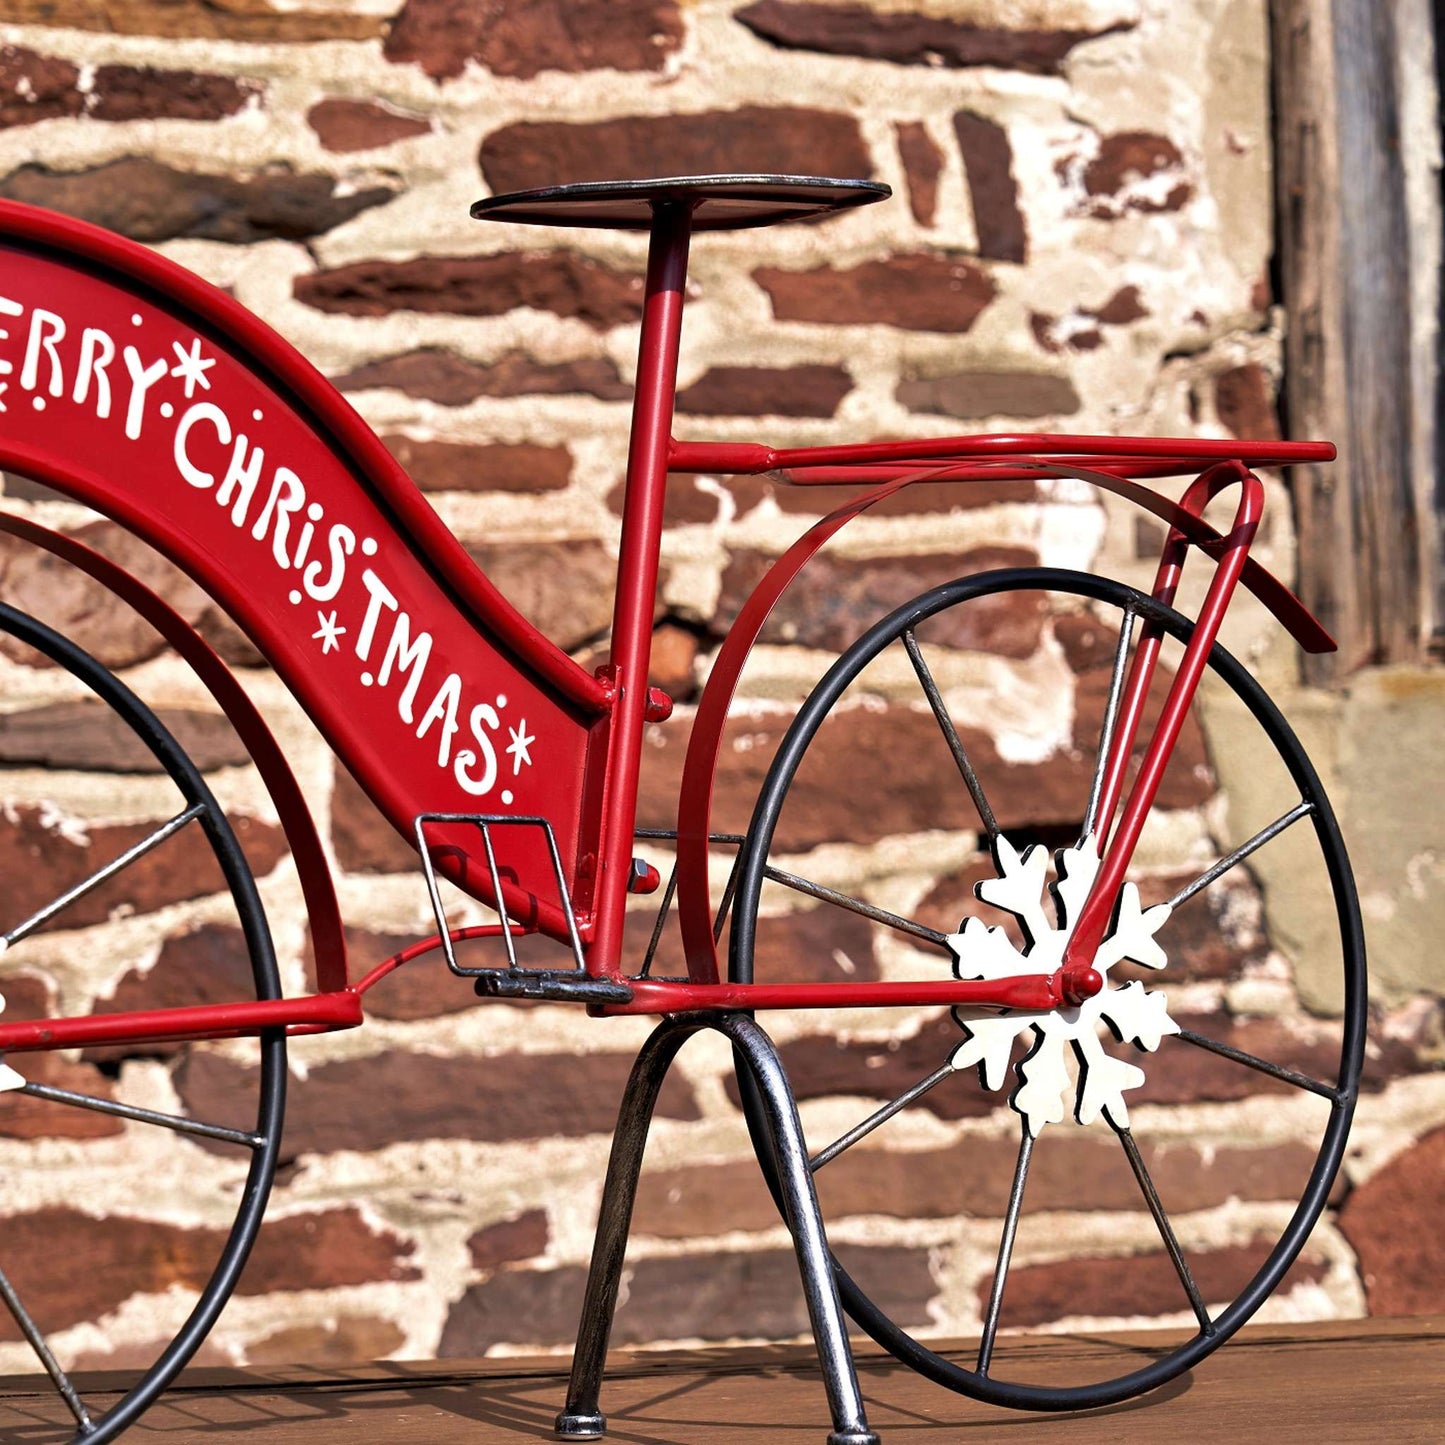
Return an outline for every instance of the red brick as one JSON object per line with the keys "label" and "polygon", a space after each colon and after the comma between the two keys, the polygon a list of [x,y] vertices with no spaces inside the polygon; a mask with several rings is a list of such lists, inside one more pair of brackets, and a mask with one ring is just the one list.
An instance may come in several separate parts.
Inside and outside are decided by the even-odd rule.
{"label": "red brick", "polygon": [[[925,704],[916,709],[852,707],[833,713],[820,727],[784,804],[774,841],[777,851],[797,852],[831,841],[865,844],[889,836],[939,828],[977,829],[977,819],[940,729]],[[1063,749],[1039,763],[1013,764],[1000,759],[989,736],[966,726],[957,730],[1004,830],[1078,827],[1092,775],[1091,759]],[[745,832],[761,782],[790,719],[785,713],[736,718],[726,727],[719,761],[713,824],[718,831]],[[681,717],[647,733],[639,805],[639,827],[672,827],[689,725]]]}
{"label": "red brick", "polygon": [[1068,377],[1043,373],[966,372],[903,380],[896,390],[897,400],[912,411],[950,416],[969,421],[995,416],[1028,418],[1073,415],[1081,409],[1081,401]]}
{"label": "red brick", "polygon": [[[962,482],[921,483],[905,488],[873,505],[866,514],[871,518],[930,515],[1006,503],[1019,503],[1037,500],[1037,489],[1032,481],[1002,482],[979,479]],[[856,484],[833,486],[800,485],[776,482],[762,477],[729,479],[725,483],[737,498],[738,513],[746,513],[767,496],[786,515],[823,516],[857,498],[860,489]]]}
{"label": "red brick", "polygon": [[545,1252],[550,1237],[546,1213],[542,1210],[529,1210],[515,1217],[495,1223],[473,1233],[468,1240],[468,1249],[473,1267],[479,1270],[491,1270],[502,1264],[528,1260]]}
{"label": "red brick", "polygon": [[633,1222],[633,1233],[658,1238],[697,1238],[737,1231],[761,1231],[776,1226],[780,1216],[755,1161],[749,1157],[722,1164],[698,1165],[658,1171],[643,1170]]}
{"label": "red brick", "polygon": [[695,665],[699,650],[699,639],[696,633],[688,628],[674,623],[662,622],[654,629],[649,664],[649,681],[652,686],[659,687],[675,700],[687,700],[696,692]]}
{"label": "red brick", "polygon": [[[311,1067],[304,1087],[293,1090],[288,1100],[285,1149],[289,1157],[343,1150],[368,1151],[418,1139],[456,1139],[510,1141],[611,1133],[633,1057],[617,1053],[539,1055],[510,1053],[483,1057],[447,1057],[390,1050],[374,1056]],[[249,1072],[211,1053],[193,1053],[180,1064],[175,1076],[178,1093],[194,1116],[220,1123],[237,1123],[237,1100],[248,1096]],[[690,1087],[674,1072],[662,1091],[659,1116],[692,1120],[700,1117]]]}
{"label": "red brick", "polygon": [[383,816],[347,770],[338,762],[335,767],[331,803],[331,839],[337,862],[348,873],[396,873],[417,871],[420,888],[419,861],[414,846],[400,835]]}
{"label": "red brick", "polygon": [[1094,317],[1102,324],[1113,326],[1124,325],[1148,316],[1150,313],[1143,304],[1138,286],[1131,285],[1119,289],[1097,310],[1083,309],[1081,314]]}
{"label": "red brick", "polygon": [[1099,137],[1097,152],[1089,156],[1066,157],[1057,163],[1057,171],[1067,182],[1076,179],[1084,194],[1079,208],[1087,215],[1113,220],[1129,211],[1152,213],[1178,211],[1192,197],[1195,188],[1185,172],[1183,157],[1177,145],[1167,137],[1144,131],[1129,131]]}
{"label": "red brick", "polygon": [[[785,643],[841,652],[886,613],[924,591],[954,579],[1000,568],[1037,565],[1037,555],[1023,548],[983,547],[960,554],[912,556],[861,561],[821,554],[804,570],[770,615],[760,636],[764,643]],[[921,639],[935,646],[982,651],[1020,659],[1033,655],[1041,637],[1044,618],[1042,598],[1017,592],[1001,594],[943,611],[920,628]],[[721,633],[731,626],[746,600],[774,560],[757,552],[736,552],[724,572],[713,625]]]}
{"label": "red brick", "polygon": [[[1117,1051],[1145,1070],[1146,1082],[1129,1096],[1130,1103],[1174,1104],[1196,1102],[1228,1102],[1264,1094],[1298,1097],[1301,1089],[1179,1039],[1166,1037],[1158,1052],[1150,1054],[1132,1047]],[[1175,1022],[1187,1030],[1327,1084],[1334,1084],[1340,1065],[1340,1027],[1331,1021],[1293,1023],[1277,1018],[1233,1018],[1224,1012],[1202,1015],[1174,1011]],[[1408,1049],[1388,1061],[1390,1073],[1408,1065]]]}
{"label": "red brick", "polygon": [[568,652],[606,631],[611,622],[616,562],[600,542],[573,539],[563,543],[490,545],[471,545],[467,551],[504,596],[542,633]]}
{"label": "red brick", "polygon": [[[1035,1327],[1076,1315],[1127,1317],[1188,1313],[1189,1300],[1167,1255],[1161,1252],[1118,1259],[1088,1258],[1013,1268],[1009,1273],[1001,1321],[1006,1328]],[[1244,1290],[1269,1253],[1271,1245],[1263,1242],[1207,1250],[1185,1250],[1186,1259],[1206,1304],[1221,1305],[1233,1300]],[[1306,1257],[1296,1262],[1279,1286],[1282,1293],[1297,1284],[1322,1280],[1328,1266]],[[979,1285],[979,1309],[986,1308],[991,1274]]]}
{"label": "red brick", "polygon": [[[758,982],[825,983],[875,981],[879,976],[872,925],[858,915],[827,905],[785,914],[763,914],[758,920],[754,950],[755,977]],[[628,913],[624,952],[627,968],[640,967],[656,921],[656,902],[652,908],[640,907]],[[659,976],[682,976],[686,971],[675,908],[659,940],[652,973]],[[721,856],[731,856],[731,849],[720,849]]]}
{"label": "red brick", "polygon": [[117,122],[167,118],[200,121],[217,120],[236,113],[261,89],[258,85],[228,76],[183,70],[163,70],[107,64],[96,68],[85,112],[94,119]]}
{"label": "red brick", "polygon": [[[111,1216],[100,1220],[67,1207],[51,1207],[7,1218],[5,1228],[10,1253],[6,1273],[44,1332],[52,1333],[111,1312],[134,1293],[158,1293],[172,1287],[199,1289],[211,1274],[227,1231],[207,1227],[183,1228],[134,1216]],[[408,1259],[412,1246],[394,1235],[374,1233],[352,1208],[268,1220],[237,1289],[243,1295],[418,1278]],[[0,1341],[20,1339],[18,1328],[8,1313],[0,1314]]]}
{"label": "red brick", "polygon": [[681,43],[684,23],[676,0],[498,0],[484,8],[464,0],[407,0],[393,23],[384,46],[385,57],[395,63],[417,63],[431,77],[445,80],[461,74],[467,59],[474,59],[497,75],[527,79],[547,70],[578,72],[598,69],[659,71]]}
{"label": "red brick", "polygon": [[967,332],[998,292],[988,273],[964,258],[914,253],[863,263],[845,270],[825,266],[804,272],[765,268],[753,272],[754,280],[768,293],[777,319],[829,324],[874,323],[921,331],[959,334]]}
{"label": "red brick", "polygon": [[410,1281],[422,1277],[411,1259],[415,1246],[389,1230],[375,1231],[354,1207],[337,1208],[267,1218],[237,1288],[240,1295],[260,1295],[278,1291],[336,1288],[392,1281]]}
{"label": "red brick", "polygon": [[[439,950],[396,968],[365,995],[365,1010],[368,1017],[411,1022],[453,1014],[479,1005],[469,984],[453,976],[445,967],[444,956]],[[349,927],[345,931],[349,976],[354,983],[364,978],[371,970],[417,940],[419,935],[384,933]],[[304,961],[307,972],[307,987],[314,990],[316,986],[313,963],[308,946]]]}
{"label": "red brick", "polygon": [[[873,1214],[902,1218],[1004,1218],[1019,1150],[1016,1131],[998,1139],[973,1139],[953,1149],[892,1152],[878,1147],[846,1151],[817,1173],[816,1182],[827,1219]],[[1300,1143],[1255,1149],[1221,1147],[1205,1150],[1189,1142],[1163,1145],[1136,1138],[1148,1172],[1167,1210],[1176,1215],[1242,1200],[1294,1202],[1304,1191],[1316,1154]],[[1025,1215],[1053,1211],[1102,1211],[1145,1214],[1148,1207],[1120,1144],[1106,1128],[1082,1129],[1067,1123],[1046,1129],[1033,1152],[1023,1202]],[[966,1086],[982,1094],[982,1088],[970,1078]],[[1007,1090],[990,1096],[1001,1103]]]}
{"label": "red brick", "polygon": [[[8,765],[139,774],[162,774],[163,765],[123,718],[97,699],[53,703],[0,716],[0,761]],[[224,715],[191,710],[161,709],[153,714],[202,772],[248,763],[249,755]]]}
{"label": "red brick", "polygon": [[[0,1093],[0,1137],[25,1140],[48,1138],[83,1140],[122,1135],[126,1128],[124,1121],[85,1108],[71,1107],[10,1091]],[[52,1052],[12,1055],[9,1061],[27,1081],[103,1099],[114,1098],[114,1083],[97,1069]],[[0,1024],[16,1022],[27,1015],[16,1009],[11,979],[0,979],[0,990],[7,1002]]]}
{"label": "red brick", "polygon": [[[146,970],[132,969],[123,976],[110,996],[98,1001],[94,1010],[98,1016],[160,1008],[204,1006],[245,1001],[256,997],[250,954],[240,927],[208,923],[166,940],[154,965]],[[180,1043],[149,1042],[138,1046],[101,1046],[87,1049],[82,1057],[92,1061],[110,1061],[139,1053],[147,1057],[175,1055],[188,1046]]]}
{"label": "red brick", "polygon": [[641,315],[643,286],[639,276],[611,268],[573,252],[557,251],[540,253],[511,252],[479,257],[422,257],[400,262],[368,260],[296,277],[292,290],[299,300],[324,312],[360,316],[379,316],[398,311],[480,317],[500,316],[518,308],[545,310],[562,317],[579,319],[600,330],[636,321]]}
{"label": "red brick", "polygon": [[[153,832],[162,822],[92,826],[87,846],[71,840],[35,809],[21,807],[0,834],[0,859],[8,880],[8,905],[16,921],[30,916]],[[138,858],[109,880],[76,900],[43,927],[47,930],[88,927],[108,920],[117,908],[140,914],[222,890],[225,882],[208,848],[198,845],[195,823]],[[279,829],[239,815],[231,821],[255,874],[265,876],[284,853],[284,839]]]}
{"label": "red brick", "polygon": [[[800,1101],[844,1096],[860,1100],[856,1118],[864,1118],[877,1104],[894,1099],[938,1070],[963,1040],[962,1030],[949,1016],[927,1022],[914,1035],[879,1041],[845,1041],[822,1035],[793,1039],[778,1050],[796,1098]],[[946,1120],[986,1116],[1004,1104],[1004,1096],[983,1091],[970,1073],[952,1076],[923,1096],[915,1106]],[[935,977],[945,979],[952,975],[947,961],[941,953]],[[726,1086],[729,1099],[739,1103],[736,1081],[729,1075]]]}
{"label": "red brick", "polygon": [[307,113],[306,120],[326,150],[342,153],[381,148],[432,131],[431,122],[423,117],[406,115],[377,102],[330,97],[313,105]]}
{"label": "red brick", "polygon": [[1445,1240],[1439,1227],[1440,1200],[1445,1197],[1445,1129],[1436,1129],[1405,1149],[1350,1194],[1339,1217],[1340,1228],[1356,1252],[1370,1315],[1435,1315],[1445,1308]]}
{"label": "red brick", "polygon": [[[1043,349],[1056,354],[1065,349],[1076,351],[1093,351],[1105,342],[1102,328],[1126,325],[1151,314],[1143,304],[1138,286],[1127,286],[1118,290],[1098,308],[1079,307],[1066,317],[1034,312],[1030,313],[1030,324],[1033,335]],[[1090,321],[1097,323],[1091,326],[1082,323]]]}
{"label": "red brick", "polygon": [[72,63],[19,47],[0,46],[0,128],[29,124],[51,119],[84,116],[107,122],[168,118],[210,121],[236,113],[259,88],[254,85],[221,75],[110,65],[95,67],[84,90],[80,85],[80,73]]}
{"label": "red brick", "polygon": [[627,400],[633,389],[621,380],[614,363],[605,358],[590,358],[558,363],[539,363],[521,352],[511,352],[491,363],[477,363],[440,349],[426,348],[368,363],[332,379],[343,392],[392,387],[416,398],[432,400],[446,406],[462,406],[482,396],[499,397],[584,393],[606,400]]}
{"label": "red brick", "polygon": [[[799,485],[763,476],[727,476],[710,480],[706,491],[694,476],[675,474],[669,478],[664,515],[664,527],[714,523],[720,518],[721,501],[711,487],[715,485],[729,494],[736,516],[745,516],[767,499],[788,516],[821,517],[856,499],[861,489],[855,484],[827,485]],[[1019,503],[1037,500],[1037,490],[1033,482],[1001,482],[974,480],[963,482],[909,486],[871,506],[867,514],[873,518],[940,514],[1003,503]],[[619,518],[623,512],[624,485],[620,482],[607,496],[608,508]]]}
{"label": "red brick", "polygon": [[769,415],[811,417],[832,417],[854,383],[844,367],[814,364],[784,368],[736,366],[715,366],[677,394],[677,409],[684,414],[712,416],[743,415]]}
{"label": "red brick", "polygon": [[483,1356],[497,1344],[508,1343],[548,1348],[570,1345],[576,1337],[586,1277],[585,1267],[575,1265],[552,1269],[530,1270],[499,1270],[480,1283],[472,1285],[451,1308],[436,1352],[440,1358],[474,1358]]}
{"label": "red brick", "polygon": [[992,927],[1002,927],[1016,948],[1022,949],[1026,942],[1015,916],[979,900],[974,890],[978,883],[997,878],[998,872],[989,854],[978,853],[962,870],[945,874],[938,879],[914,911],[915,920],[944,933],[959,932],[966,917],[977,917]]}
{"label": "red brick", "polygon": [[925,125],[921,121],[895,122],[899,153],[907,183],[908,200],[913,217],[921,226],[932,226],[936,211],[937,187],[944,160],[943,153],[930,136]]}
{"label": "red brick", "polygon": [[[196,1288],[202,1284],[214,1259],[218,1230],[182,1230],[136,1218],[112,1218],[102,1221],[66,1207],[51,1207],[6,1218],[5,1229],[10,1258],[5,1271],[41,1329],[49,1334],[109,1313],[136,1292],[157,1292],[173,1285]],[[0,1315],[0,1340],[15,1341],[23,1337],[7,1311]]]}
{"label": "red brick", "polygon": [[816,174],[862,179],[872,175],[872,162],[856,119],[849,114],[788,107],[747,106],[732,110],[617,118],[590,123],[516,122],[492,132],[481,144],[480,163],[487,185],[495,194],[552,184],[654,176],[727,173]]}
{"label": "red brick", "polygon": [[[638,1260],[631,1270],[627,1293],[617,1312],[612,1337],[615,1345],[626,1345],[678,1338],[726,1339],[740,1335],[784,1338],[808,1333],[808,1319],[795,1255],[789,1250],[770,1249],[754,1253],[710,1253]],[[497,1345],[552,1346],[570,1343],[575,1337],[585,1274],[580,1266],[551,1270],[504,1270],[473,1286],[451,1310],[438,1353],[444,1357],[481,1355]],[[837,1251],[843,1263],[888,1313],[908,1326],[927,1323],[926,1304],[934,1292],[926,1251],[890,1246],[842,1246]]]}
{"label": "red brick", "polygon": [[[619,1345],[661,1339],[698,1338],[718,1340],[747,1335],[779,1340],[808,1333],[809,1324],[797,1262],[792,1250],[770,1249],[754,1253],[711,1252],[640,1260],[633,1267],[626,1300],[618,1309],[614,1337]],[[926,1249],[891,1246],[838,1245],[835,1250],[842,1264],[890,1317],[906,1327],[928,1323],[927,1304],[935,1292]]]}
{"label": "red brick", "polygon": [[1090,611],[1056,616],[1053,623],[1054,634],[1071,669],[1080,674],[1101,668],[1112,670],[1118,639],[1117,631],[1108,626]]}
{"label": "red brick", "polygon": [[1273,386],[1267,372],[1256,363],[1248,363],[1219,373],[1214,380],[1216,414],[1221,422],[1234,436],[1241,438],[1276,440],[1280,435],[1278,415],[1275,407]]}
{"label": "red brick", "polygon": [[[1196,712],[1191,710],[1172,752],[1156,796],[1156,805],[1168,809],[1195,807],[1208,800],[1216,791],[1216,782]],[[1101,666],[1078,678],[1073,734],[1074,747],[1093,764],[1101,735],[1110,682],[1110,670]],[[1146,703],[1133,755],[1140,757],[1152,737],[1174,673],[1161,665]]]}
{"label": "red brick", "polygon": [[[1164,979],[1171,982],[1239,978],[1248,965],[1264,959],[1270,943],[1253,920],[1263,918],[1263,904],[1254,881],[1245,868],[1239,868],[1180,906],[1157,937],[1169,957]],[[1164,901],[1198,875],[1183,873],[1140,880],[1141,899],[1146,907]],[[1138,978],[1148,986],[1153,971],[1124,962],[1111,969],[1111,978],[1118,982]]]}
{"label": "red brick", "polygon": [[1030,330],[1041,348],[1054,355],[1066,348],[1075,351],[1093,351],[1103,344],[1103,335],[1098,326],[1080,327],[1076,323],[1078,317],[1064,318],[1066,325],[1060,326],[1061,318],[1053,314],[1030,312]]}
{"label": "red brick", "polygon": [[384,34],[387,22],[383,16],[326,9],[314,13],[300,8],[290,12],[252,4],[216,4],[214,0],[90,0],[7,0],[5,19],[10,23],[64,27],[97,32],[182,39],[209,39],[294,43],[317,41],[374,39]]}
{"label": "red brick", "polygon": [[[7,602],[49,624],[110,669],[119,670],[158,655],[165,645],[157,633],[127,606],[120,605],[113,594],[67,561],[11,536],[0,536],[0,580]],[[201,589],[132,535],[110,522],[97,522],[78,529],[72,534],[80,541],[111,558],[146,583],[193,625],[213,606]],[[13,660],[40,666],[38,656],[5,634],[0,634],[0,649]]]}
{"label": "red brick", "polygon": [[567,447],[520,443],[472,444],[410,438],[403,434],[388,434],[381,439],[423,492],[487,492],[542,493],[564,489],[571,479],[572,457]]}
{"label": "red brick", "polygon": [[973,209],[980,256],[1020,264],[1026,260],[1027,238],[1012,167],[1012,149],[1005,128],[985,117],[962,111],[954,115],[954,127],[963,161]]}
{"label": "red brick", "polygon": [[0,45],[0,128],[20,126],[51,119],[76,116],[84,111],[85,97],[78,89],[79,72],[73,64],[58,57],[44,56],[28,48]]}
{"label": "red brick", "polygon": [[758,982],[817,983],[854,983],[875,981],[881,976],[874,948],[874,926],[859,915],[827,904],[781,915],[765,915],[759,919],[754,953],[754,976]]}
{"label": "red brick", "polygon": [[[668,528],[698,524],[712,524],[718,520],[720,513],[720,498],[711,490],[703,490],[695,476],[676,474],[669,476],[664,501],[664,526]],[[623,515],[625,496],[625,480],[617,483],[607,496],[608,509],[619,518]],[[720,485],[732,490],[738,479],[723,479]],[[740,504],[739,511],[746,510]]]}
{"label": "red brick", "polygon": [[269,239],[300,240],[324,233],[365,210],[393,199],[393,190],[382,186],[343,191],[335,178],[321,173],[297,173],[285,165],[262,171],[248,179],[178,170],[146,158],[128,157],[86,170],[60,173],[35,164],[22,166],[0,180],[0,196],[45,207],[84,219],[131,238],[152,243],[184,237],[242,244]]}
{"label": "red brick", "polygon": [[904,11],[883,11],[854,4],[799,3],[795,0],[761,0],[738,11],[735,18],[763,38],[781,47],[857,56],[903,64],[958,67],[991,66],[1042,74],[1057,74],[1070,50],[1082,41],[1130,27],[1128,21],[1092,30],[1001,28]]}

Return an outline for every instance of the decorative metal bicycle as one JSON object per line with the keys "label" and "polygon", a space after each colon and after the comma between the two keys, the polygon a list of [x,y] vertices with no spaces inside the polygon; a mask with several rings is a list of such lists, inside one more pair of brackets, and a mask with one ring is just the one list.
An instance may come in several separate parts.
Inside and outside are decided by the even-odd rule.
{"label": "decorative metal bicycle", "polygon": [[[1005,1405],[1058,1410],[1114,1402],[1169,1380],[1230,1336],[1279,1282],[1321,1211],[1341,1156],[1361,1070],[1366,985],[1358,909],[1341,839],[1313,767],[1262,689],[1216,639],[1237,583],[1251,590],[1307,650],[1333,645],[1296,599],[1249,557],[1264,497],[1253,467],[1330,459],[1328,444],[1000,435],[790,449],[672,440],[671,423],[690,234],[808,218],[881,200],[883,185],[800,177],[718,176],[566,186],[479,201],[472,214],[490,220],[651,232],[610,662],[589,674],[527,624],[473,563],[363,422],[307,363],[229,297],[148,252],[70,219],[0,204],[0,462],[97,509],[179,564],[240,624],[396,829],[417,843],[440,930],[353,982],[322,845],[278,745],[214,651],[159,596],[95,550],[15,516],[0,527],[106,587],[166,637],[230,718],[270,793],[302,881],[318,990],[282,998],[267,924],[246,858],[213,792],[156,715],[74,642],[5,605],[0,616],[9,645],[43,655],[96,696],[184,800],[171,820],[59,897],[6,904],[2,983],[15,1004],[24,979],[48,975],[67,996],[54,928],[170,837],[187,829],[235,904],[249,958],[224,981],[243,995],[176,1006],[119,995],[82,1013],[46,1001],[0,1019],[1,1095],[178,1134],[249,1159],[212,1259],[181,1271],[196,1297],[188,1319],[118,1404],[94,1418],[46,1340],[46,1302],[26,1300],[0,1239],[0,1297],[74,1415],[74,1440],[114,1439],[190,1359],[234,1288],[261,1221],[281,1142],[287,1036],[360,1025],[364,994],[397,967],[435,949],[486,998],[583,1002],[596,1013],[663,1016],[636,1065],[619,1121],[561,1435],[597,1437],[602,1367],[645,1136],[662,1077],[687,1036],[711,1028],[730,1039],[755,1150],[796,1244],[838,1445],[870,1441],[839,1305],[900,1359],[950,1387]],[[1163,555],[1150,593],[1077,572],[1035,567],[988,572],[935,586],[877,623],[838,658],[787,730],[744,838],[712,830],[711,792],[726,716],[743,664],[786,586],[838,529],[906,486],[1069,477],[1121,495],[1167,524]],[[975,1366],[950,1364],[894,1323],[829,1254],[813,1178],[881,1126],[961,1085],[978,1069],[988,1108],[1011,1083],[1021,1140]],[[679,800],[673,880],[688,976],[667,979],[623,957],[624,905],[662,880],[633,854],[643,731],[668,717],[672,702],[646,683],[667,473],[776,474],[795,485],[861,483],[868,489],[810,530],[767,574],[727,635],[697,709]],[[1116,1135],[1198,1326],[1186,1343],[1112,1380],[1049,1384],[1003,1377],[994,1356],[1035,1141],[1069,1112]],[[951,934],[807,875],[780,825],[793,798],[817,788],[812,749],[879,670],[921,697],[956,786],[933,799],[940,827],[973,830],[995,865],[975,908]],[[1308,1182],[1244,1286],[1223,1303],[1199,1280],[1129,1128],[1128,1101],[1157,1049],[1211,1053],[1267,1087],[1324,1101]],[[1168,918],[1199,895],[1230,887],[1245,859],[1283,835],[1308,842],[1338,916],[1338,1021],[1328,1066],[1314,1073],[1199,1033],[1171,1013],[1171,995],[1141,981],[1170,962]],[[1026,800],[997,796],[950,707],[951,678],[933,641],[981,649],[1001,605],[1021,600],[1054,650],[1085,632],[1107,683],[1070,837],[1037,837]],[[1162,904],[1142,907],[1130,865],[1205,674],[1212,693],[1235,699],[1293,794],[1272,822],[1213,860]],[[788,1081],[755,1010],[927,1008],[946,1016],[931,1069],[810,1156]],[[167,1052],[196,1040],[223,1040],[225,1059],[249,1051],[255,1121],[243,1128],[93,1095],[37,1078],[36,1060]],[[895,937],[915,972],[859,981],[798,956],[793,976],[767,977],[755,939],[778,886]],[[1191,548],[1215,564],[1205,601],[1192,621],[1172,607]],[[498,909],[499,923],[448,930],[439,879]],[[557,941],[562,967],[522,967],[513,946],[521,932]],[[507,966],[471,967],[463,944],[481,935],[504,940]],[[731,847],[737,858],[719,910],[710,892],[709,859]],[[1236,496],[1233,523],[1221,534],[1202,515],[1220,492]],[[1145,478],[1193,476],[1178,504],[1142,484]]]}

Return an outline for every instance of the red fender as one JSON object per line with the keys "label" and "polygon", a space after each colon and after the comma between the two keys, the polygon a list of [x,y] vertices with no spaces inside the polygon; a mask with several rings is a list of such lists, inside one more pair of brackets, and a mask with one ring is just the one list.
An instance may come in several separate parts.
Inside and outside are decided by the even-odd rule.
{"label": "red fender", "polygon": [[318,986],[325,993],[348,988],[345,939],[337,898],[318,832],[293,773],[260,713],[215,651],[168,604],[134,576],[74,538],[50,531],[22,518],[0,512],[0,531],[28,541],[86,572],[146,619],[190,666],[220,706],[249,753],[274,804],[297,869],[306,906]]}
{"label": "red fender", "polygon": [[[697,983],[717,983],[721,977],[713,934],[708,881],[708,847],[713,789],[724,724],[745,662],[777,601],[814,554],[851,520],[906,487],[922,482],[988,478],[994,469],[987,462],[967,461],[908,473],[855,498],[816,523],[780,557],[745,603],[718,653],[697,709],[684,765],[679,804],[677,849],[679,918],[690,979]],[[1028,457],[1012,457],[1003,465],[1012,471],[1074,477],[1126,498],[1172,526],[1209,557],[1219,556],[1228,540],[1212,526],[1163,495],[1128,478],[1067,463]],[[1247,559],[1240,577],[1307,652],[1333,651],[1334,640],[1289,589],[1253,559]]]}

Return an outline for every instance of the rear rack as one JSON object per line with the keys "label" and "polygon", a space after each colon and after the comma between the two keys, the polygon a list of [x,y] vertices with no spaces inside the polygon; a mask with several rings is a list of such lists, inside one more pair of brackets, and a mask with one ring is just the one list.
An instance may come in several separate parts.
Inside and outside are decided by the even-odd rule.
{"label": "rear rack", "polygon": [[[421,813],[414,820],[414,832],[447,966],[456,976],[472,979],[479,996],[603,1004],[626,1003],[632,999],[632,990],[623,982],[596,977],[587,971],[572,904],[552,826],[547,818],[534,816]],[[540,827],[546,839],[561,907],[567,921],[574,966],[570,969],[529,969],[518,965],[513,924],[507,915],[492,830],[498,827]],[[425,833],[427,824],[473,825],[480,831],[499,921],[498,932],[503,939],[508,961],[507,968],[471,968],[458,963]]]}

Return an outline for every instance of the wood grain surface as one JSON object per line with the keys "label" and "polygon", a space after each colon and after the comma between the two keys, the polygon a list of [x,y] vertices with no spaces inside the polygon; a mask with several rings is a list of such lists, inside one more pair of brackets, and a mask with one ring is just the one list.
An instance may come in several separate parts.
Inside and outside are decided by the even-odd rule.
{"label": "wood grain surface", "polygon": [[[1042,1441],[1094,1445],[1131,1438],[1153,1442],[1268,1441],[1272,1445],[1335,1445],[1338,1441],[1439,1442],[1445,1436],[1445,1317],[1248,1328],[1191,1374],[1143,1400],[1115,1408],[1064,1416],[1025,1415],[991,1408],[950,1394],[912,1374],[869,1345],[859,1345],[860,1375],[871,1422],[889,1445],[910,1441]],[[359,1441],[481,1445],[547,1440],[565,1389],[567,1361],[553,1357],[485,1361],[389,1362],[344,1369],[194,1370],[125,1439],[140,1445],[222,1439],[242,1445],[352,1445]],[[810,1350],[788,1346],[616,1354],[602,1401],[610,1419],[608,1439],[622,1445],[789,1445],[825,1441],[825,1400]],[[997,1368],[1007,1359],[1024,1375],[1032,1367],[1115,1374],[1126,1359],[1139,1360],[1167,1337],[1159,1334],[1001,1340]],[[64,1411],[35,1377],[0,1378],[0,1439],[11,1445],[53,1441]],[[103,1388],[104,1376],[82,1381]]]}

